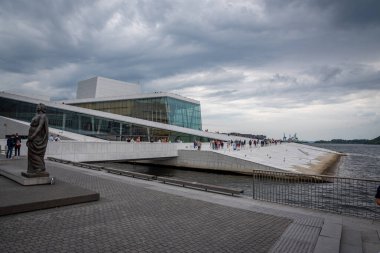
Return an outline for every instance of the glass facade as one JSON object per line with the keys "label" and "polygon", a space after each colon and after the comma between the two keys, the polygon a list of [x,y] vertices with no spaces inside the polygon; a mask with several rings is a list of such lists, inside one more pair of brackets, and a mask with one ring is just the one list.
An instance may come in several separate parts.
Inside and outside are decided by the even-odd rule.
{"label": "glass facade", "polygon": [[[66,131],[94,137],[108,140],[119,141],[123,141],[130,137],[136,139],[139,137],[141,141],[156,141],[164,139],[173,142],[177,141],[190,142],[195,140],[208,141],[207,138],[200,137],[182,133],[140,125],[133,124],[126,122],[113,120],[108,118],[104,118],[88,114],[85,114],[48,106],[46,114],[48,118],[50,127]],[[29,123],[36,113],[36,104],[2,97],[0,97],[0,115],[6,117],[19,120],[24,121]],[[173,117],[175,118],[177,114],[173,113]],[[126,101],[120,101],[123,103]]]}
{"label": "glass facade", "polygon": [[189,128],[198,130],[202,130],[201,114],[200,105],[198,104],[185,101],[169,97],[157,97],[153,98],[149,98],[135,99],[110,101],[89,102],[83,103],[71,103],[69,104],[89,109],[97,110],[141,119]]}

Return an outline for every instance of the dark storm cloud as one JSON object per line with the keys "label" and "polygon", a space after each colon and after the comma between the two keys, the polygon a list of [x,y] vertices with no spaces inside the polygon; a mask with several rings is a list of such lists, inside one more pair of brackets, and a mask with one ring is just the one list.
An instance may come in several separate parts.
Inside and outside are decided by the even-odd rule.
{"label": "dark storm cloud", "polygon": [[317,12],[321,17],[328,18],[337,26],[361,26],[376,25],[380,24],[380,17],[379,13],[380,9],[380,2],[376,0],[362,0],[360,1],[354,0],[289,0],[285,1],[279,0],[269,0],[265,2],[269,10],[288,10],[291,8],[303,9],[309,13]]}
{"label": "dark storm cloud", "polygon": [[[334,119],[346,115],[360,118],[361,124],[374,125],[373,122],[379,122],[378,101],[380,86],[380,2],[376,0],[286,0],[233,0],[188,1],[184,0],[102,0],[96,1],[72,0],[1,0],[0,5],[0,90],[31,92],[44,90],[45,94],[58,98],[74,98],[77,81],[96,76],[101,76],[141,84],[145,91],[163,91],[172,92],[200,100],[207,111],[201,113],[211,125],[217,119],[228,121],[233,117],[244,125],[243,119],[256,119],[251,113],[262,113],[260,119],[265,123],[273,112],[281,114],[283,118],[295,119],[299,116],[288,114],[294,109],[316,110],[324,106],[329,106],[326,113],[333,113],[335,108],[340,107],[340,114],[329,116]],[[308,128],[308,124],[299,120],[296,124]],[[359,132],[370,132],[367,127]],[[273,127],[277,122],[269,122]],[[325,116],[325,110],[319,114]]]}
{"label": "dark storm cloud", "polygon": [[346,26],[369,26],[367,25],[375,26],[380,24],[380,2],[376,0],[360,0],[362,1],[350,0],[343,1],[337,0],[321,0],[319,1],[310,1],[311,6],[316,7],[322,10],[326,10],[331,13],[331,17],[337,25]]}
{"label": "dark storm cloud", "polygon": [[[133,81],[137,79],[148,79],[171,75],[175,73],[197,71],[220,64],[259,66],[272,61],[279,55],[287,54],[287,43],[295,43],[285,36],[281,38],[288,30],[271,20],[261,23],[249,2],[240,6],[232,3],[219,8],[218,1],[198,6],[184,2],[162,1],[129,1],[101,9],[89,6],[85,1],[5,1],[1,9],[3,20],[10,19],[8,36],[1,36],[7,47],[1,50],[2,60],[1,68],[8,71],[29,73],[44,67],[50,68],[70,62],[82,64],[93,61],[99,63],[99,68],[109,66],[110,75],[117,77],[127,77],[127,74],[131,75]],[[116,12],[120,12],[125,26],[135,22],[145,25],[151,33],[150,41],[137,41],[138,47],[111,49],[121,43],[110,39],[108,48],[100,38],[108,35],[104,31],[107,22]],[[269,5],[268,9],[263,9],[263,15],[276,14],[281,10]],[[172,54],[185,46],[198,48],[192,52]],[[115,39],[128,40],[140,39],[132,37],[120,37]],[[299,23],[294,29],[303,30]],[[275,47],[284,44],[284,50]],[[12,20],[20,20],[14,26]],[[287,17],[292,23],[292,17]],[[288,9],[294,5],[288,5]],[[123,70],[125,74],[119,73]]]}
{"label": "dark storm cloud", "polygon": [[228,73],[221,71],[214,72],[215,77],[219,75],[218,82],[211,82],[213,84],[222,82],[223,86],[203,84],[203,87],[207,87],[209,91],[203,97],[204,100],[223,101],[234,104],[240,101],[250,101],[246,108],[251,107],[253,103],[257,106],[269,108],[298,108],[313,104],[318,105],[339,104],[347,101],[349,97],[364,91],[378,93],[380,86],[380,71],[369,66],[363,65],[352,65],[330,66],[313,66],[309,69],[305,71],[292,74],[284,74],[276,73],[271,76],[262,77],[252,81],[243,79],[237,79],[239,84],[239,89],[234,89],[237,85],[230,78]]}
{"label": "dark storm cloud", "polygon": [[[67,94],[74,93],[77,81],[97,75],[143,84],[147,90],[178,91],[196,86],[203,87],[208,91],[207,96],[223,99],[235,100],[276,96],[287,101],[288,106],[304,104],[315,101],[330,103],[343,94],[350,94],[362,89],[379,90],[379,71],[369,65],[379,61],[380,53],[378,42],[380,38],[379,25],[380,15],[376,15],[379,5],[378,1],[305,1],[301,0],[285,1],[278,0],[262,1],[157,1],[95,1],[90,4],[86,1],[0,1],[0,40],[0,71],[7,76],[8,85],[37,80],[42,84],[66,90]],[[257,69],[265,70],[265,76],[256,75],[255,71],[250,76],[244,72]]]}

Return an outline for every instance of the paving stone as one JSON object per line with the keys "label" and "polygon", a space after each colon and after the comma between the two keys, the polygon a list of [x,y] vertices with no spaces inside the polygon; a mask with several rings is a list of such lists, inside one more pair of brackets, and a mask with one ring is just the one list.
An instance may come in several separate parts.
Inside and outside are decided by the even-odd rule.
{"label": "paving stone", "polygon": [[378,243],[380,243],[380,240],[378,234],[376,230],[371,230],[367,231],[363,231],[362,233],[362,236],[363,242]]}
{"label": "paving stone", "polygon": [[302,225],[297,223],[292,223],[287,229],[271,250],[272,253],[303,253],[313,252],[314,250],[315,244],[318,238],[321,228],[319,227],[315,227],[306,225]]}
{"label": "paving stone", "polygon": [[214,204],[203,201],[191,199],[147,189],[117,181],[70,170],[65,170],[63,166],[53,166],[48,169],[51,174],[63,181],[99,192],[101,197],[99,201],[86,204],[82,204],[0,217],[0,247],[3,252],[20,252],[24,250],[30,252],[44,251],[49,252],[60,252],[64,251],[73,252],[160,252],[267,252],[281,236],[292,220],[287,218]]}
{"label": "paving stone", "polygon": [[320,235],[323,236],[328,237],[335,238],[339,240],[340,240],[342,231],[342,226],[343,225],[334,223],[326,222],[323,226]]}
{"label": "paving stone", "polygon": [[338,240],[335,238],[320,236],[318,239],[314,252],[315,253],[339,253],[340,251],[340,240]]}
{"label": "paving stone", "polygon": [[340,252],[343,253],[362,253],[363,251],[362,246],[358,246],[342,243],[344,244],[341,244],[340,248]]}
{"label": "paving stone", "polygon": [[362,252],[367,253],[376,253],[380,252],[380,245],[379,243],[363,242],[363,247],[364,251]]}
{"label": "paving stone", "polygon": [[341,243],[344,244],[355,246],[362,248],[362,236],[361,231],[354,230],[349,228],[346,228],[344,225],[343,227],[342,234]]}

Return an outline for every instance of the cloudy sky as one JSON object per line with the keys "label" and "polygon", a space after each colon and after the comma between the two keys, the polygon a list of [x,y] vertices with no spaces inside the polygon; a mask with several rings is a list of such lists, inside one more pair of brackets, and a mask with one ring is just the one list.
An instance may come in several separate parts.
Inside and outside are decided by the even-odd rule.
{"label": "cloudy sky", "polygon": [[203,128],[212,131],[263,134],[276,138],[295,133],[303,140],[373,138],[380,136],[380,0],[163,0],[112,0],[96,1],[64,0],[0,0],[0,90],[32,94],[42,90],[44,94],[58,99],[75,97],[77,82],[94,76],[100,76],[141,84],[145,92],[160,91],[171,92],[199,100],[202,106]]}

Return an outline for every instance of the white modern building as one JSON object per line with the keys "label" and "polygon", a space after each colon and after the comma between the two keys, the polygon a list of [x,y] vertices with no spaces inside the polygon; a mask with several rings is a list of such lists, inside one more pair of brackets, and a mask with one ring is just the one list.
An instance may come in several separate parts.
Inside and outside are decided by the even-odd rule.
{"label": "white modern building", "polygon": [[[137,138],[141,141],[152,141],[191,142],[196,140],[205,141],[212,139],[229,140],[231,136],[202,131],[202,126],[200,102],[192,99],[169,93],[158,92],[150,93],[142,93],[139,85],[108,79],[101,76],[78,82],[77,99],[66,101],[48,101],[4,92],[0,92],[0,116],[13,120],[29,123],[35,114],[36,105],[43,102],[47,107],[47,113],[50,128],[59,129],[63,133],[67,132],[105,140],[120,141]],[[3,127],[0,133],[3,136],[14,133],[14,129],[7,129]]]}
{"label": "white modern building", "polygon": [[[330,151],[302,145],[277,145],[270,148],[262,148],[242,150],[238,152],[231,149],[211,150],[209,145],[202,146],[202,152],[193,149],[192,141],[208,142],[212,140],[226,141],[230,140],[245,139],[241,137],[202,131],[201,111],[199,101],[173,94],[160,92],[150,93],[137,93],[141,91],[137,85],[97,77],[79,82],[77,99],[66,101],[48,101],[40,98],[17,95],[0,91],[0,139],[15,133],[27,137],[30,122],[36,113],[36,105],[43,102],[47,107],[47,116],[49,120],[49,131],[54,134],[60,134],[63,138],[75,141],[52,143],[48,146],[48,156],[75,161],[132,160],[143,159],[148,162],[183,167],[223,170],[250,174],[252,169],[285,171],[311,171],[315,168],[322,172],[329,166],[338,160],[338,154]],[[133,144],[125,142],[132,139],[140,140],[142,145]],[[172,142],[172,145],[158,142],[166,142]],[[153,160],[159,158],[163,161]]]}

